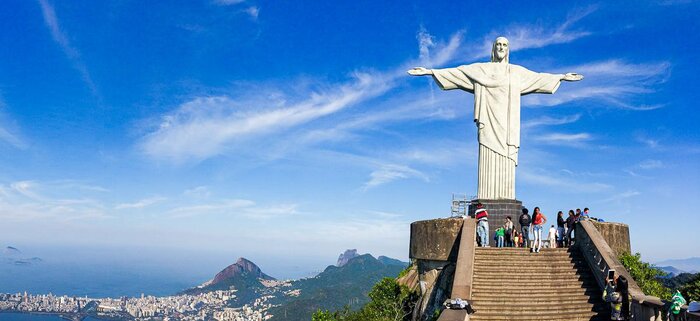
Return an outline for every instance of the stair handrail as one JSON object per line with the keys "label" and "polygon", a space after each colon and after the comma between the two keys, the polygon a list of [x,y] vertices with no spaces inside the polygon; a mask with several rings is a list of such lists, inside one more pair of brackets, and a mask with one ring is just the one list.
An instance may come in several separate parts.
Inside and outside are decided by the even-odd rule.
{"label": "stair handrail", "polygon": [[601,289],[606,287],[605,281],[608,270],[614,269],[616,274],[624,276],[628,281],[629,292],[632,297],[632,310],[636,320],[661,320],[661,313],[665,303],[658,297],[645,295],[634,279],[617,258],[614,252],[593,223],[587,220],[583,220],[576,224],[575,237],[575,246],[578,247],[590,267],[594,277]]}

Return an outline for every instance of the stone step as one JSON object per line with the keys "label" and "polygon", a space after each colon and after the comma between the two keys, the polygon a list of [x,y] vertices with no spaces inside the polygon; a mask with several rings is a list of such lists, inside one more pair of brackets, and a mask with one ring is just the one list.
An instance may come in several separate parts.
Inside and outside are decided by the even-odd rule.
{"label": "stone step", "polygon": [[529,291],[553,291],[557,292],[570,291],[579,289],[594,290],[600,291],[595,285],[589,284],[582,284],[578,283],[568,284],[564,283],[560,284],[556,284],[535,281],[531,282],[494,284],[490,282],[481,282],[473,284],[473,289],[477,291],[498,290],[502,289],[509,290],[517,289],[519,294]]}
{"label": "stone step", "polygon": [[492,261],[476,259],[474,262],[475,267],[491,267],[514,268],[523,269],[521,268],[536,267],[547,267],[554,266],[575,267],[579,266],[584,268],[588,266],[586,261],[582,259],[568,259],[556,260],[538,259],[528,260],[528,262],[521,260],[516,261],[510,260],[498,260]]}
{"label": "stone step", "polygon": [[564,320],[569,321],[599,321],[610,320],[608,314],[600,314],[595,312],[575,313],[567,313],[555,312],[548,314],[525,314],[521,313],[515,318],[512,316],[501,314],[489,314],[478,311],[474,314],[469,316],[470,321],[510,321],[514,320],[523,321],[560,321]]}
{"label": "stone step", "polygon": [[568,269],[557,269],[524,271],[521,273],[515,273],[514,271],[508,272],[509,271],[492,270],[486,269],[474,270],[474,276],[478,275],[484,277],[504,277],[517,278],[540,279],[549,279],[549,278],[562,276],[575,277],[582,276],[577,270],[570,268]]}
{"label": "stone step", "polygon": [[480,307],[475,304],[474,309],[478,314],[485,315],[500,315],[500,314],[520,317],[522,315],[535,315],[563,313],[605,313],[606,307],[600,306],[599,308],[589,304],[572,306],[551,306],[545,307],[529,306],[525,305],[521,306],[504,305],[491,307]]}
{"label": "stone step", "polygon": [[549,304],[554,305],[566,305],[589,304],[594,305],[601,302],[600,300],[588,295],[581,294],[569,295],[564,296],[559,293],[551,293],[549,294],[542,294],[535,296],[530,296],[523,294],[522,296],[512,297],[491,297],[482,295],[480,296],[473,296],[472,301],[473,305],[483,307],[488,306],[515,305],[520,306],[541,305],[545,305]]}
{"label": "stone step", "polygon": [[528,286],[527,289],[522,289],[516,292],[511,288],[476,287],[472,290],[472,298],[480,298],[490,294],[499,295],[504,298],[525,297],[531,296],[535,297],[548,295],[554,293],[562,296],[581,295],[588,295],[597,298],[602,296],[602,292],[593,288],[567,288],[563,289],[549,288],[540,288],[533,286]]}
{"label": "stone step", "polygon": [[597,302],[598,298],[603,294],[598,292],[599,296],[595,295],[597,291],[586,291],[583,289],[578,289],[573,291],[559,292],[550,291],[546,292],[533,293],[526,291],[515,293],[511,292],[507,293],[487,292],[488,291],[472,292],[472,299],[476,301],[492,301],[497,302],[506,301],[516,303],[527,303],[531,301],[542,301],[564,299],[574,298],[580,300]]}
{"label": "stone step", "polygon": [[595,280],[592,275],[580,275],[573,272],[567,273],[553,273],[538,277],[529,277],[525,275],[496,273],[488,273],[480,272],[474,274],[473,280],[496,282],[497,284],[512,282],[524,282],[539,281],[549,283],[561,282],[562,284],[569,283],[573,283],[581,281]]}

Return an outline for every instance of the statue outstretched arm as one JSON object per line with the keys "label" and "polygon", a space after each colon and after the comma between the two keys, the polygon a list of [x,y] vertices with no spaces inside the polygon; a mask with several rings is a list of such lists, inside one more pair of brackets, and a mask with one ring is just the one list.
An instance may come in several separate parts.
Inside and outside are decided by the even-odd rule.
{"label": "statue outstretched arm", "polygon": [[585,76],[575,73],[567,73],[566,75],[565,73],[561,79],[565,81],[579,81],[583,79],[584,77]]}
{"label": "statue outstretched arm", "polygon": [[411,69],[406,72],[410,75],[417,76],[429,75],[433,75],[433,73],[431,69],[427,69],[423,67],[415,67]]}

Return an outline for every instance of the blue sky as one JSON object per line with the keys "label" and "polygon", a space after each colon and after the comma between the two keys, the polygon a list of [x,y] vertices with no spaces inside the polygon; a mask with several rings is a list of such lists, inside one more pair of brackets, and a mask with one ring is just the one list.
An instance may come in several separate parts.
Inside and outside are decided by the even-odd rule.
{"label": "blue sky", "polygon": [[700,191],[700,117],[695,107],[699,98],[697,53],[699,4],[690,0],[606,3],[544,1],[536,3],[403,1],[391,4],[373,1],[288,3],[245,0],[70,2],[69,1],[6,1],[0,17],[0,243],[40,249],[65,248],[86,249],[84,260],[105,249],[156,262],[177,253],[197,256],[217,268],[244,255],[277,276],[292,276],[324,267],[346,248],[407,259],[409,222],[447,216],[452,192],[476,194],[476,134],[471,120],[473,99],[469,93],[440,91],[430,78],[409,77],[404,71],[413,66],[437,68],[488,60],[490,42],[501,34],[511,39],[511,62],[540,72],[578,72],[587,77],[581,82],[563,84],[555,95],[531,95],[523,98],[521,160],[517,172],[516,196],[528,207],[538,206],[553,219],[558,210],[590,207],[593,216],[630,224],[633,249],[651,261],[700,255],[695,225]]}

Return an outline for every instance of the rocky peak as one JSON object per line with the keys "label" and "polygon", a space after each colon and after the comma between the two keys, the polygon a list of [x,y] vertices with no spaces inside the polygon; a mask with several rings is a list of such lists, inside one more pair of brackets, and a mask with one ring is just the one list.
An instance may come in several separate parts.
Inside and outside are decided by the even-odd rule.
{"label": "rocky peak", "polygon": [[349,249],[342,253],[339,257],[336,266],[341,267],[345,265],[352,259],[359,256],[356,249]]}
{"label": "rocky peak", "polygon": [[218,273],[210,283],[211,284],[216,284],[222,281],[227,279],[240,277],[245,275],[252,276],[256,278],[264,279],[269,280],[275,280],[271,277],[262,272],[260,268],[254,263],[246,259],[241,257],[235,263],[230,265]]}

